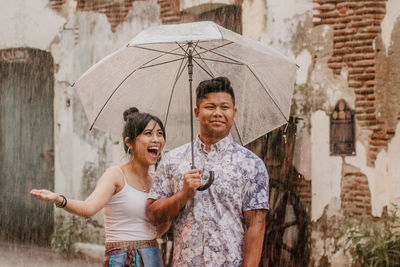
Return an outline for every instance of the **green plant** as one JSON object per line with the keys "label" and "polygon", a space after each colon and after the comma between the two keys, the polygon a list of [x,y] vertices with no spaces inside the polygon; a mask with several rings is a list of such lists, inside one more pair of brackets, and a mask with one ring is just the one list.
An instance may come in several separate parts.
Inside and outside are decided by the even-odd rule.
{"label": "green plant", "polygon": [[355,256],[352,264],[364,266],[384,266],[389,267],[396,266],[400,266],[400,218],[398,214],[399,209],[397,205],[393,205],[393,208],[388,215],[383,216],[379,222],[375,223],[371,222],[367,223],[358,223],[353,220],[345,223],[341,230],[341,235],[345,241],[345,251],[349,250]]}
{"label": "green plant", "polygon": [[57,251],[66,256],[72,255],[73,253],[72,247],[73,243],[72,236],[73,234],[76,217],[72,215],[59,215],[56,221],[56,225],[52,237],[51,246]]}

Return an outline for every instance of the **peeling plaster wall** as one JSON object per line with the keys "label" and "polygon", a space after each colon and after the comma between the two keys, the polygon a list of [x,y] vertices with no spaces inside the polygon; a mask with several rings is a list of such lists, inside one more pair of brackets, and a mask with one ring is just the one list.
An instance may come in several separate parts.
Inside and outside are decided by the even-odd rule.
{"label": "peeling plaster wall", "polygon": [[48,1],[44,0],[32,0],[28,1],[22,0],[1,0],[0,17],[1,22],[0,39],[0,49],[16,47],[27,47],[36,48],[44,50],[48,50],[52,41],[59,35],[62,29],[62,25],[65,23],[65,19],[56,14],[55,12],[48,8]]}
{"label": "peeling plaster wall", "polygon": [[395,28],[395,25],[396,21],[400,16],[400,2],[397,0],[388,0],[386,4],[386,8],[387,12],[384,19],[383,20],[381,25],[382,31],[382,39],[385,46],[385,51],[388,55],[389,47],[392,43],[392,33]]}
{"label": "peeling plaster wall", "polygon": [[275,0],[266,0],[267,14],[266,30],[262,36],[260,41],[278,48],[288,56],[297,56],[290,48],[291,42],[296,33],[298,27],[305,24],[307,20],[307,13],[312,13],[312,9],[313,5],[312,0],[289,0],[285,1]]}
{"label": "peeling plaster wall", "polygon": [[312,126],[311,134],[312,138],[311,142],[312,164],[311,172],[312,194],[312,212],[311,217],[313,221],[317,220],[322,214],[326,206],[335,201],[340,200],[340,191],[342,160],[340,157],[333,157],[329,156],[329,117],[322,111],[318,111],[312,114],[311,122]]}
{"label": "peeling plaster wall", "polygon": [[[55,151],[56,156],[55,167],[56,191],[65,193],[66,195],[80,199],[86,198],[93,189],[97,180],[108,167],[127,161],[128,159],[123,153],[122,143],[119,136],[113,137],[96,130],[89,131],[89,124],[78,97],[71,85],[76,80],[91,66],[106,56],[124,45],[143,29],[152,25],[159,25],[159,7],[155,0],[148,1],[134,2],[133,7],[126,17],[124,22],[118,25],[113,32],[105,14],[90,12],[69,12],[68,20],[64,27],[66,29],[60,37],[58,42],[51,47],[55,58],[55,62],[59,66],[56,75],[56,87],[60,93],[56,94],[55,107],[56,130]],[[75,241],[86,242],[104,243],[104,232],[100,231],[95,239],[91,234],[83,233],[81,238]],[[91,219],[98,222],[94,225],[103,224],[102,212],[100,212]],[[79,223],[86,227],[85,222]]]}
{"label": "peeling plaster wall", "polygon": [[390,207],[390,203],[400,203],[400,160],[398,156],[400,153],[400,139],[398,130],[400,130],[400,122],[396,129],[396,134],[389,144],[387,151],[383,150],[378,154],[374,169],[373,167],[367,166],[365,159],[366,159],[366,153],[363,145],[359,142],[357,142],[357,157],[352,157],[346,158],[346,162],[355,166],[356,166],[367,176],[371,191],[372,213],[373,216],[381,216],[384,206]]}
{"label": "peeling plaster wall", "polygon": [[[120,136],[112,137],[97,130],[89,131],[89,124],[78,97],[71,85],[91,66],[107,55],[124,45],[143,29],[153,25],[160,25],[160,8],[156,0],[137,1],[133,2],[132,7],[122,23],[118,24],[113,30],[105,14],[91,11],[87,12],[76,12],[77,1],[68,0],[54,11],[48,0],[5,0],[1,2],[0,17],[0,49],[15,47],[31,47],[48,51],[53,55],[55,72],[54,123],[55,163],[55,191],[64,194],[68,197],[78,199],[85,199],[95,187],[96,182],[106,168],[129,160],[124,154]],[[77,223],[79,230],[79,236],[74,237],[74,241],[99,243],[103,245],[104,237],[102,212],[100,212],[89,220],[79,219]],[[70,216],[61,210],[57,210],[55,217]],[[56,228],[64,226],[56,224]]]}
{"label": "peeling plaster wall", "polygon": [[242,5],[242,35],[251,38],[255,40],[260,41],[261,37],[263,33],[266,29],[266,15],[267,17],[266,0],[252,0],[250,1],[244,1]]}

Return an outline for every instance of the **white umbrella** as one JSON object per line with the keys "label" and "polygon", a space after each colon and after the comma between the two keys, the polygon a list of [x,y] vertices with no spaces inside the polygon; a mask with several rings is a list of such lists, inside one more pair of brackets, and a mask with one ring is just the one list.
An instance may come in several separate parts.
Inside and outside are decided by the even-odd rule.
{"label": "white umbrella", "polygon": [[[125,109],[134,106],[141,111],[157,115],[165,124],[167,140],[166,150],[193,141],[192,102],[194,97],[191,79],[196,87],[203,80],[221,76],[228,77],[235,92],[237,111],[234,126],[231,131],[235,140],[241,144],[245,145],[274,129],[288,122],[296,72],[296,64],[274,49],[230,31],[212,22],[195,22],[182,24],[164,25],[148,28],[140,33],[124,47],[108,56],[96,64],[80,77],[74,85],[79,95],[91,126],[119,136],[124,123],[121,115]],[[192,74],[188,76],[186,70],[192,63]],[[194,124],[194,134],[198,133],[198,124]]]}

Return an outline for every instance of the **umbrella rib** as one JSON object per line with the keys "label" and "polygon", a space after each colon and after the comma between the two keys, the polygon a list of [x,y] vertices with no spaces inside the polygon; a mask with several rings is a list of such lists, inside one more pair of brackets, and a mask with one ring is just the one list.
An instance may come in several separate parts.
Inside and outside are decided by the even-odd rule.
{"label": "umbrella rib", "polygon": [[276,104],[275,98],[269,91],[269,89],[265,87],[258,77],[248,65],[246,65],[247,67],[259,83],[264,89],[265,91],[271,99],[280,112],[286,120],[287,122],[288,120],[277,103]]}
{"label": "umbrella rib", "polygon": [[[214,78],[214,76],[210,70],[211,73],[210,73],[203,67],[195,60],[193,59],[194,62],[205,72],[212,78]],[[206,64],[205,65],[208,67]]]}
{"label": "umbrella rib", "polygon": [[169,116],[170,107],[172,100],[172,99],[177,82],[179,79],[185,68],[183,67],[182,66],[182,65],[186,66],[186,62],[184,65],[183,62],[186,57],[184,57],[180,60],[182,60],[177,72],[175,80],[173,86],[170,96],[170,98],[168,104],[167,112],[165,118],[164,125],[167,125],[168,116]]}
{"label": "umbrella rib", "polygon": [[[135,69],[124,78],[118,85],[115,89],[110,95],[98,113],[96,117],[90,127],[90,129],[91,131],[94,126],[94,125],[105,107],[116,92],[125,81],[138,70],[142,68],[147,64],[165,55],[165,54],[157,56],[156,57],[146,62],[139,67]],[[179,48],[174,48],[176,49],[170,50],[173,51]],[[160,51],[160,52],[165,53],[167,52]]]}
{"label": "umbrella rib", "polygon": [[166,51],[150,48],[138,46],[131,46],[133,47],[142,49],[156,52],[159,52],[164,54],[168,54],[180,56],[184,56],[183,54],[175,53],[170,52],[173,51],[178,50],[178,48],[176,48],[170,51]]}
{"label": "umbrella rib", "polygon": [[230,62],[221,60],[213,59],[206,58],[196,57],[192,57],[195,58],[199,58],[203,60],[211,61],[215,62],[224,63],[238,65],[245,65],[244,63],[238,62]]}
{"label": "umbrella rib", "polygon": [[161,65],[170,63],[175,62],[181,60],[182,60],[187,57],[182,57],[177,59],[176,59],[163,62],[150,65],[143,66],[139,67],[139,69],[143,69],[147,68]]}
{"label": "umbrella rib", "polygon": [[206,51],[202,51],[201,54],[208,52],[210,52],[226,59],[228,59],[234,62],[239,63],[243,63],[237,60],[222,54],[218,53],[212,50],[214,50],[220,48],[224,46],[232,44],[234,42],[230,42],[230,43],[209,49],[207,49],[201,46],[197,46],[200,48],[205,50]]}
{"label": "umbrella rib", "polygon": [[[213,50],[215,50],[231,44],[234,42],[228,42],[228,43],[208,49],[204,48],[205,47],[197,46],[200,48],[205,50],[201,52],[198,54],[203,54],[209,52],[213,52]],[[233,60],[232,58],[231,60]]]}
{"label": "umbrella rib", "polygon": [[[211,74],[211,77],[214,78],[214,74],[213,74],[211,69],[206,63],[204,60],[204,58],[202,58],[199,54],[198,56],[202,61],[203,63],[208,69]],[[193,57],[193,60],[201,67],[199,63],[196,62],[194,58],[196,57]],[[197,52],[197,50],[195,49],[193,50]]]}

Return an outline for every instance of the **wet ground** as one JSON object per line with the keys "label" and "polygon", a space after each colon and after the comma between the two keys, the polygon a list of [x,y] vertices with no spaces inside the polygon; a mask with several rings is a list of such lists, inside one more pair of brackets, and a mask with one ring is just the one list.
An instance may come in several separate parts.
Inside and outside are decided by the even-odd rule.
{"label": "wet ground", "polygon": [[103,266],[101,261],[88,258],[67,258],[54,251],[49,248],[44,248],[32,245],[18,245],[6,243],[0,243],[0,266],[3,267],[26,266],[33,267],[46,267],[55,266],[60,267],[81,266],[85,266],[89,267],[94,266]]}

